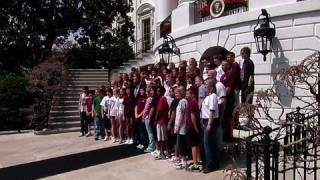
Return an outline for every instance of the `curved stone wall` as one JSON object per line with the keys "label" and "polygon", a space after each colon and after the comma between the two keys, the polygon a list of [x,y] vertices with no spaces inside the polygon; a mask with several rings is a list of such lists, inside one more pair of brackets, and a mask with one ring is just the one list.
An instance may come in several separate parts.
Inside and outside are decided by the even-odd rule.
{"label": "curved stone wall", "polygon": [[[193,57],[199,60],[203,52],[208,48],[214,46],[221,46],[235,53],[238,61],[240,58],[240,49],[248,45],[252,50],[252,55],[251,57],[255,64],[255,79],[256,85],[254,90],[265,89],[271,86],[273,82],[273,77],[281,68],[296,64],[315,51],[320,49],[320,1],[314,0],[308,1],[298,2],[289,6],[286,5],[274,7],[267,9],[273,18],[272,19],[276,26],[276,34],[273,52],[268,54],[266,63],[263,59],[262,55],[257,53],[256,47],[253,36],[253,29],[256,23],[256,19],[261,11],[257,10],[235,15],[227,16],[215,19],[205,22],[193,25],[189,27],[172,33],[172,35],[176,40],[176,45],[180,48],[181,54],[180,58],[175,56],[173,62],[179,62],[179,60],[186,60]],[[287,96],[285,88],[281,94],[284,98],[283,104],[286,108],[286,112],[297,106],[303,107],[305,104],[298,100]],[[308,91],[297,90],[296,94],[304,98],[305,101],[310,101],[310,97]],[[163,41],[160,39],[154,46],[155,57],[158,59],[157,50]],[[277,105],[273,105],[273,110],[276,115],[280,110]]]}

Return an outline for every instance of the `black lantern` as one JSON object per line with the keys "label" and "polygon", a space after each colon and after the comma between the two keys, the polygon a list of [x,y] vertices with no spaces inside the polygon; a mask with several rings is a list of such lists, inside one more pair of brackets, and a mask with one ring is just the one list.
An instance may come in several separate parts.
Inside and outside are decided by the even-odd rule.
{"label": "black lantern", "polygon": [[266,61],[266,55],[270,52],[272,52],[273,40],[273,39],[275,36],[275,25],[271,22],[271,18],[267,11],[265,9],[261,9],[262,13],[258,16],[258,20],[256,25],[254,28],[254,34],[255,42],[257,47],[257,51],[263,55],[264,56],[263,60]]}
{"label": "black lantern", "polygon": [[159,52],[160,60],[160,64],[164,66],[167,66],[170,62],[173,54],[178,55],[180,55],[180,49],[176,47],[175,41],[172,36],[171,36],[167,34],[163,36],[163,43],[159,49],[158,52]]}

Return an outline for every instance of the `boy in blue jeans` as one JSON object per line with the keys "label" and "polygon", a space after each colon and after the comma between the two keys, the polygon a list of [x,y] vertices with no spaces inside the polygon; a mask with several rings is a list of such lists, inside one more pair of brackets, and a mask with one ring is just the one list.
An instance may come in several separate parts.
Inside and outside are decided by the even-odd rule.
{"label": "boy in blue jeans", "polygon": [[94,97],[92,111],[93,111],[94,123],[94,136],[95,140],[99,140],[99,134],[101,137],[101,139],[103,139],[105,138],[105,134],[104,127],[105,127],[104,122],[101,116],[101,107],[100,103],[101,103],[103,97],[103,93],[102,90],[98,89],[97,89],[95,93],[97,95]]}

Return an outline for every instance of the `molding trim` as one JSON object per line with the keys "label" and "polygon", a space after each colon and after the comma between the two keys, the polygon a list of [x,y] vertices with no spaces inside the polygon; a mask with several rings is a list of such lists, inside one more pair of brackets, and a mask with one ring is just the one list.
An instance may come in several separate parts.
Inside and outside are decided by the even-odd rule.
{"label": "molding trim", "polygon": [[[253,10],[255,11],[250,11],[233,15],[221,17],[197,24],[191,26],[185,29],[170,34],[177,40],[186,36],[189,36],[193,34],[226,26],[229,26],[244,23],[254,21],[254,25],[257,18],[260,13],[260,10]],[[320,0],[309,0],[307,1],[302,1],[291,4],[289,8],[288,5],[284,5],[273,7],[267,9],[272,16],[272,18],[284,16],[288,16],[302,13],[306,13],[320,10]],[[153,48],[155,52],[162,43],[162,39],[158,39],[155,43]]]}

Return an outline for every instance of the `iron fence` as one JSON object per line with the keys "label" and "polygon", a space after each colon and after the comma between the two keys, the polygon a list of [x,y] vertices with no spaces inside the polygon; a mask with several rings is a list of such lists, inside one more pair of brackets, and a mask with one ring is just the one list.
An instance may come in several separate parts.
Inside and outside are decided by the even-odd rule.
{"label": "iron fence", "polygon": [[246,172],[248,180],[256,179],[275,180],[281,179],[286,180],[307,180],[312,179],[316,180],[319,179],[319,169],[318,164],[320,155],[318,146],[319,144],[319,130],[318,126],[319,122],[319,112],[312,109],[310,104],[309,110],[303,110],[299,108],[295,111],[287,114],[285,124],[280,127],[272,129],[269,127],[264,128],[263,132],[259,134],[256,134],[248,138],[246,143],[247,155],[247,168]]}

